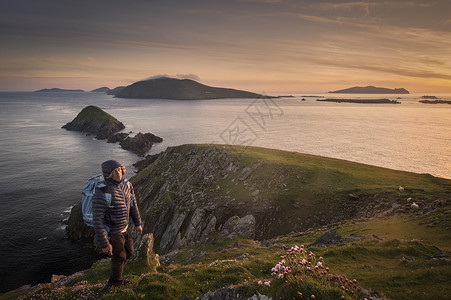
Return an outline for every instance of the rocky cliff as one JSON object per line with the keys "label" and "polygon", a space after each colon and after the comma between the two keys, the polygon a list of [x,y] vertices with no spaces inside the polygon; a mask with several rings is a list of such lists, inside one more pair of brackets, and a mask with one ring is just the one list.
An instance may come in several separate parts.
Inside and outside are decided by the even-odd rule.
{"label": "rocky cliff", "polygon": [[105,139],[113,135],[118,131],[124,129],[125,127],[122,122],[119,121],[115,118],[98,107],[96,106],[87,106],[70,122],[61,127],[68,130],[79,131],[95,134],[97,139]]}
{"label": "rocky cliff", "polygon": [[[349,219],[391,215],[418,211],[418,206],[424,211],[435,208],[424,200],[432,194],[436,197],[439,193],[450,189],[450,181],[426,175],[397,171],[334,159],[283,151],[250,147],[211,145],[183,145],[170,148],[141,162],[139,166],[140,170],[131,180],[134,186],[146,233],[153,233],[155,240],[155,251],[160,254],[198,243],[212,243],[224,238],[239,236],[251,239],[263,240],[290,233],[297,232]],[[408,199],[414,198],[416,207]]]}
{"label": "rocky cliff", "polygon": [[[148,161],[154,161],[132,178],[142,214],[145,232],[152,232],[156,240],[156,252],[162,254],[180,247],[199,242],[203,243],[237,234],[243,236],[260,240],[352,218],[364,218],[387,214],[402,213],[411,209],[411,204],[398,198],[398,186],[408,181],[409,173],[390,170],[353,163],[288,152],[251,147],[200,145],[185,145],[170,148]],[[428,184],[434,179],[416,173]]]}

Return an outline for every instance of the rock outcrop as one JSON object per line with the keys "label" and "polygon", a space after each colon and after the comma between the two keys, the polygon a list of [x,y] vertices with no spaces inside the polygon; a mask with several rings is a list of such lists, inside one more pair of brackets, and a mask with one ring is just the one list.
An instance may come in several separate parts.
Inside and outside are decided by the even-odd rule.
{"label": "rock outcrop", "polygon": [[97,139],[106,139],[113,135],[120,130],[124,129],[125,127],[122,122],[119,121],[115,118],[98,107],[94,106],[87,106],[70,122],[61,127],[71,131],[80,131],[95,134]]}
{"label": "rock outcrop", "polygon": [[129,150],[135,153],[139,156],[143,156],[147,151],[151,149],[153,143],[162,143],[163,139],[151,133],[146,133],[144,134],[140,132],[133,137],[129,136],[121,140],[120,143],[121,147],[126,150]]}
{"label": "rock outcrop", "polygon": [[154,239],[153,234],[150,233],[139,236],[135,239],[135,244],[140,245],[135,249],[134,254],[135,258],[140,259],[147,262],[147,265],[152,268],[150,269],[156,273],[156,269],[160,264],[159,259],[159,255],[154,253],[153,249],[154,245]]}
{"label": "rock outcrop", "polygon": [[100,254],[102,253],[100,246],[97,241],[95,237],[95,233],[93,228],[86,225],[83,220],[82,213],[82,208],[81,201],[72,207],[70,216],[67,222],[66,231],[66,236],[70,239],[76,241],[83,241],[92,247]]}
{"label": "rock outcrop", "polygon": [[219,239],[225,236],[232,238],[235,235],[239,235],[245,238],[250,239],[254,239],[255,235],[255,229],[256,221],[254,216],[250,215],[247,215],[241,218],[237,216],[233,216],[226,221],[220,230],[218,234],[218,239]]}

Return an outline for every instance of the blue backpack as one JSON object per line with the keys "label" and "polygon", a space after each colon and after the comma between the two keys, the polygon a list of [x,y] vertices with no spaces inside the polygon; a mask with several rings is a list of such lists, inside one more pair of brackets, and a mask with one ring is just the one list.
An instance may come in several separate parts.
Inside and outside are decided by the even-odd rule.
{"label": "blue backpack", "polygon": [[[90,178],[85,184],[82,189],[82,210],[83,220],[86,225],[93,227],[93,213],[92,200],[96,190],[96,188],[101,188],[106,186],[104,182],[105,181],[103,175],[97,175]],[[107,207],[111,207],[111,193],[105,193],[106,203],[107,201]]]}
{"label": "blue backpack", "polygon": [[[93,197],[97,188],[101,188],[106,187],[105,180],[102,174],[91,177],[86,182],[82,189],[82,211],[83,219],[84,223],[88,226],[93,227],[93,210],[92,203]],[[110,193],[104,193],[105,195],[107,207],[111,209],[111,201],[112,197]],[[125,181],[130,188],[130,182],[125,179],[124,183]],[[133,198],[131,202],[131,208],[134,204]]]}

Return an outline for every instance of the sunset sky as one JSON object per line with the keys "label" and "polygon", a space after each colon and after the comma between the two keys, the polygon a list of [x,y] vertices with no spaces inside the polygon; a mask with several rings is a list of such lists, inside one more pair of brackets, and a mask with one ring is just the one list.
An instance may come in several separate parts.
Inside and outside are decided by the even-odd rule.
{"label": "sunset sky", "polygon": [[161,74],[182,78],[191,78],[208,85],[243,89],[255,92],[280,93],[324,92],[355,86],[373,85],[390,88],[405,88],[412,92],[451,92],[451,0],[340,1],[332,0],[204,0],[152,1],[80,0],[74,1],[52,0],[0,0],[0,91],[28,91],[53,87],[89,90],[104,86],[112,88]]}

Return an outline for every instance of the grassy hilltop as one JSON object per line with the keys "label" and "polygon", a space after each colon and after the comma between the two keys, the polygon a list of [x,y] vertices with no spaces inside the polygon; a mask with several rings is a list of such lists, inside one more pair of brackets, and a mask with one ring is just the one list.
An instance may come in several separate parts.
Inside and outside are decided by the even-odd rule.
{"label": "grassy hilltop", "polygon": [[[155,251],[160,254],[161,267],[153,258],[138,258],[129,262],[125,270],[125,276],[132,284],[110,290],[104,287],[109,275],[109,259],[98,261],[91,269],[30,290],[12,292],[2,295],[0,299],[15,299],[21,295],[26,299],[52,299],[60,296],[95,299],[181,299],[183,294],[192,299],[226,287],[234,289],[226,291],[246,299],[259,293],[277,299],[311,299],[312,294],[318,299],[356,299],[365,297],[375,299],[449,299],[451,268],[447,255],[451,253],[450,209],[451,181],[427,175],[398,171],[340,160],[283,151],[252,147],[197,145],[184,145],[171,148],[143,163],[141,171],[132,178],[145,224],[144,230],[155,235]],[[255,216],[255,239],[246,239],[237,235],[219,236],[231,216],[243,217],[247,215]],[[342,237],[334,243],[312,244],[329,230],[335,230]],[[281,278],[270,270],[283,259],[292,271]],[[202,241],[188,234],[199,227],[200,233],[206,227],[204,220],[215,224]],[[305,245],[306,252],[296,249],[290,250],[293,245]],[[303,258],[312,265],[298,266]],[[168,235],[174,231],[174,242]]]}

